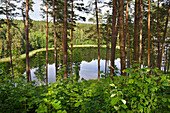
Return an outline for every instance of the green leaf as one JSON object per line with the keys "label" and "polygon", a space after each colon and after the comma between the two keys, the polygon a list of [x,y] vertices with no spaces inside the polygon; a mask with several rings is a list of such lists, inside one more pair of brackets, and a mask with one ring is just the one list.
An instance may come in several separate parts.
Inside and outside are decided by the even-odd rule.
{"label": "green leaf", "polygon": [[40,104],[38,108],[37,110],[36,108],[36,112],[39,113],[47,113],[47,106],[45,104],[41,103]]}
{"label": "green leaf", "polygon": [[112,94],[111,97],[113,97],[117,94]]}
{"label": "green leaf", "polygon": [[118,101],[119,100],[118,97],[114,97],[116,98],[112,98],[111,103],[112,106],[114,106]]}
{"label": "green leaf", "polygon": [[128,108],[126,107],[128,106],[124,104],[122,105],[121,105],[124,109]]}
{"label": "green leaf", "polygon": [[163,103],[164,102],[167,102],[167,98],[162,98]]}
{"label": "green leaf", "polygon": [[116,84],[111,84],[109,85],[114,87],[115,85]]}
{"label": "green leaf", "polygon": [[80,106],[80,102],[76,102],[78,103],[74,103],[76,104],[73,106],[78,107]]}
{"label": "green leaf", "polygon": [[129,83],[131,84],[135,81],[133,79],[129,79]]}
{"label": "green leaf", "polygon": [[114,109],[117,111],[119,108],[120,107],[114,106]]}

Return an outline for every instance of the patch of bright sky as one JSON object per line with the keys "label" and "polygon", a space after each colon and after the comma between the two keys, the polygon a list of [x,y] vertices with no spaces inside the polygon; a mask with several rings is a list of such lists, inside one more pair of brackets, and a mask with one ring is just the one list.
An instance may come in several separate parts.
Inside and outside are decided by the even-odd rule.
{"label": "patch of bright sky", "polygon": [[[29,14],[31,19],[38,21],[45,21],[46,19],[47,18],[42,18],[42,11],[40,10],[41,6],[40,5],[44,2],[41,0],[33,0],[35,4],[33,4],[33,8],[34,12],[30,11]],[[89,23],[88,20],[90,17],[93,17],[92,14],[87,14],[79,11],[75,11],[75,14],[77,14],[81,16],[86,17],[86,23]],[[110,14],[111,13],[111,9],[108,8],[110,7],[103,7],[105,8],[101,8],[102,12],[103,15],[107,10],[110,10]],[[20,13],[20,16],[16,17],[15,19],[21,20],[23,19],[21,15],[21,10],[17,10],[18,13]],[[86,0],[83,1],[83,2],[85,5],[86,6],[90,0]],[[98,3],[98,8],[100,8],[103,4],[104,3]],[[21,4],[23,0],[21,2],[21,3],[17,4],[18,7],[22,7],[22,6]],[[81,0],[77,0],[77,1],[75,0],[75,3],[77,2],[79,3],[81,2],[82,4],[82,1]],[[6,17],[5,15],[1,15],[0,19],[1,18],[6,18]],[[103,0],[101,1],[107,2],[111,1],[109,0]],[[81,21],[76,21],[80,23],[84,22],[83,21],[79,20]],[[52,18],[50,18],[49,21],[52,21]],[[91,0],[91,1],[95,1],[93,0]]]}

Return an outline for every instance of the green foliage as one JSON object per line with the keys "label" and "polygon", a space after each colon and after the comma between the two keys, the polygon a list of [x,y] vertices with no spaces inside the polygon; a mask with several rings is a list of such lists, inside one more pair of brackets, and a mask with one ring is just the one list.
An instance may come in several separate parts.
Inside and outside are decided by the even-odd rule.
{"label": "green foliage", "polygon": [[[25,78],[16,78],[12,79],[12,75],[5,74],[2,67],[0,71],[0,111],[3,112],[9,113],[12,111],[15,113],[21,112],[54,113],[65,113],[69,112],[78,113],[90,113],[94,112],[95,113],[99,112],[106,113],[117,112],[123,113],[127,112],[131,113],[136,112],[146,113],[157,112],[168,112],[170,102],[168,93],[169,91],[169,84],[167,78],[167,76],[163,74],[156,69],[142,68],[144,69],[127,69],[123,71],[131,75],[125,77],[123,76],[113,76],[114,82],[108,76],[107,79],[101,79],[101,82],[97,82],[97,80],[88,80],[90,81],[83,80],[80,82],[75,81],[74,76],[67,79],[63,79],[59,75],[55,83],[49,83],[48,87],[44,86],[39,86],[32,82],[26,83]],[[155,77],[155,75],[159,75],[159,77]]]}

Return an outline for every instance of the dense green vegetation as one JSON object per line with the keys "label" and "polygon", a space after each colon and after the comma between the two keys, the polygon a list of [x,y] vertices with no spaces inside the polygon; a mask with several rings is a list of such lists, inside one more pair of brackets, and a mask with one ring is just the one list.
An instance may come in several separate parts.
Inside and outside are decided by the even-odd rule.
{"label": "dense green vegetation", "polygon": [[[126,113],[143,112],[147,113],[156,112],[161,112],[168,113],[170,101],[169,90],[168,82],[169,76],[163,74],[156,69],[142,68],[144,69],[127,69],[124,71],[130,74],[130,75],[126,77],[122,76],[115,76],[111,79],[109,76],[107,79],[102,79],[100,83],[95,80],[88,80],[90,81],[83,80],[80,82],[75,81],[75,76],[72,76],[67,79],[63,80],[62,76],[58,76],[56,83],[51,83],[47,86],[38,86],[34,81],[26,83],[24,76],[10,80],[13,76],[5,73],[3,66],[0,71],[1,76],[0,77],[0,111],[3,112],[9,113],[12,111],[15,113],[23,112],[34,113],[32,112],[43,113],[50,113],[54,112],[61,113],[71,112],[76,113],[80,112],[83,113],[100,113],[98,112],[106,113],[117,112]],[[151,70],[155,74],[153,75],[148,74]],[[62,69],[59,73],[59,75],[62,75]],[[161,77],[155,77],[155,75],[159,75]]]}

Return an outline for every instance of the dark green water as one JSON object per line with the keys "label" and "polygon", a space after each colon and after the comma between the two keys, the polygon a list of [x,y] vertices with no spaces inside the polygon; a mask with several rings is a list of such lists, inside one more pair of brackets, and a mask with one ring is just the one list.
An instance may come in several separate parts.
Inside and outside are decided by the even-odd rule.
{"label": "dark green water", "polygon": [[[97,48],[74,48],[73,55],[73,67],[74,75],[75,75],[81,79],[83,78],[87,80],[92,79],[96,79],[98,74],[98,62],[97,58],[98,58],[97,52]],[[46,56],[46,52],[44,51],[45,52],[40,52],[36,54],[30,58],[31,77],[32,80],[41,81],[45,81],[45,74]],[[49,51],[48,55],[48,74],[49,82],[54,82],[56,81],[56,77],[54,59],[54,53],[53,51]],[[14,67],[15,73],[19,73],[25,74],[25,60],[20,60],[18,61],[14,61]],[[106,50],[105,48],[101,48],[100,53],[101,53],[100,57],[101,59],[100,61],[101,71],[105,72],[106,54]],[[118,68],[120,69],[120,65],[119,52],[117,52],[116,56],[116,60],[115,62]],[[70,54],[68,57],[68,74],[70,74]],[[107,72],[109,71],[110,61],[111,60],[107,60]],[[8,64],[7,62],[7,68],[11,67],[10,66],[9,62]],[[110,49],[108,53],[110,59]],[[61,63],[63,62],[61,58]],[[59,60],[58,63],[59,65]],[[69,49],[68,51],[70,51]]]}

